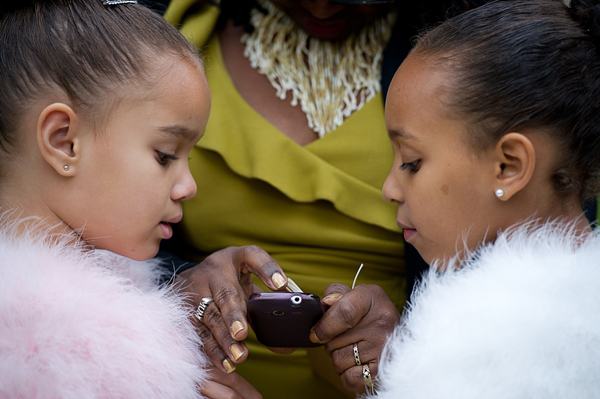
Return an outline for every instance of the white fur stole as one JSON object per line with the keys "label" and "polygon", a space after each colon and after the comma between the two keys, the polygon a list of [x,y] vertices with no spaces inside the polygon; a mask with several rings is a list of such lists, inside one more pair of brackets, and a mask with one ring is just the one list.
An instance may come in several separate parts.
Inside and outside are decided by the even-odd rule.
{"label": "white fur stole", "polygon": [[404,322],[388,342],[379,367],[379,399],[559,399],[600,399],[600,236],[592,235],[582,242],[576,240],[570,230],[548,224],[532,232],[531,226],[525,226],[500,236],[495,243],[484,247],[474,255],[474,260],[461,269],[442,273],[432,271],[427,274],[412,300],[412,306],[404,316]]}
{"label": "white fur stole", "polygon": [[200,341],[188,318],[188,311],[181,298],[168,288],[161,288],[156,284],[160,271],[156,261],[136,262],[105,251],[86,251],[66,242],[71,237],[50,236],[38,233],[15,237],[9,226],[0,228],[0,398],[105,398],[168,399],[200,398],[197,387],[206,377],[204,367],[207,361],[200,350]]}

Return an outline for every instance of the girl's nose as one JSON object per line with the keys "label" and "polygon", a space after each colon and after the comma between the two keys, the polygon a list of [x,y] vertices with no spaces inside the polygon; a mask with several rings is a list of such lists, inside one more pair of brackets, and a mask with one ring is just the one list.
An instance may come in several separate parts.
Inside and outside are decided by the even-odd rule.
{"label": "girl's nose", "polygon": [[394,166],[388,175],[384,183],[382,191],[383,197],[387,202],[400,204],[404,202],[403,192],[400,186],[397,175],[395,176],[397,172],[397,168]]}
{"label": "girl's nose", "polygon": [[194,197],[197,191],[197,186],[187,165],[184,174],[173,188],[172,193],[172,199],[175,201],[184,201],[190,199]]}

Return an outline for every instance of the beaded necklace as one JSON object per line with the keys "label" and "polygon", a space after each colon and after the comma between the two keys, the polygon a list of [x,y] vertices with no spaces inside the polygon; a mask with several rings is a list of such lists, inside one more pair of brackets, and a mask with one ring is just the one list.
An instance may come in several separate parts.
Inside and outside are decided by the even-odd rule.
{"label": "beaded necklace", "polygon": [[390,37],[396,15],[392,12],[341,42],[332,42],[311,37],[301,29],[282,11],[266,0],[258,0],[259,4],[268,11],[266,15],[255,9],[252,10],[250,21],[255,28],[253,32],[244,34],[241,39],[245,46],[244,56],[248,58],[252,66],[267,77],[280,99],[285,99],[287,91],[291,91],[292,95],[291,106],[299,105],[307,118],[309,127],[321,137],[339,127],[347,117],[359,109],[382,89],[380,84],[382,53]]}

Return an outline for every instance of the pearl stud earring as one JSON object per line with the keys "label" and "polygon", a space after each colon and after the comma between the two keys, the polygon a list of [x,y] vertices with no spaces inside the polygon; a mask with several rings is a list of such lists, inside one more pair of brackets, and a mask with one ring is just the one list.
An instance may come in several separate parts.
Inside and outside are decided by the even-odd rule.
{"label": "pearl stud earring", "polygon": [[505,193],[503,189],[500,188],[495,191],[495,196],[496,194],[497,198],[501,198],[503,197]]}
{"label": "pearl stud earring", "polygon": [[64,171],[68,171],[69,169],[69,165],[64,165],[63,167]]}

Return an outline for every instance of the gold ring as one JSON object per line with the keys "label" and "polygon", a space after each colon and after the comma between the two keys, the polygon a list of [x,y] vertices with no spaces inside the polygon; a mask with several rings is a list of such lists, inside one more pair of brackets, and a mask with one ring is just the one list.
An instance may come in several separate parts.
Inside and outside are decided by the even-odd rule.
{"label": "gold ring", "polygon": [[203,317],[206,309],[209,305],[211,303],[214,301],[213,298],[207,297],[205,297],[201,299],[200,304],[199,304],[195,313],[196,318],[201,322],[203,322]]}
{"label": "gold ring", "polygon": [[361,363],[358,350],[357,343],[354,343],[353,348],[354,356],[356,365],[361,365]]}
{"label": "gold ring", "polygon": [[371,375],[370,369],[368,365],[369,364],[363,364],[363,377],[366,389],[366,392],[370,394],[374,394],[375,392],[373,385],[373,381]]}

